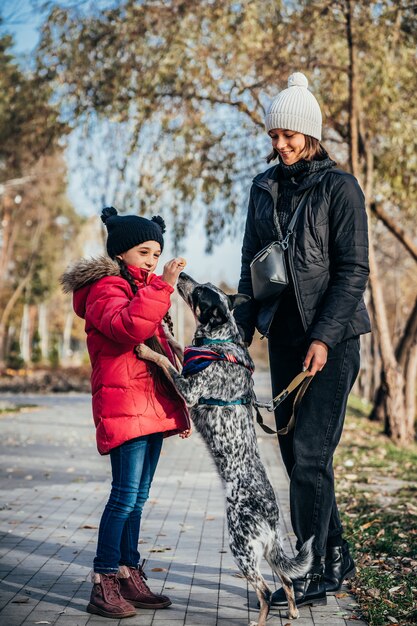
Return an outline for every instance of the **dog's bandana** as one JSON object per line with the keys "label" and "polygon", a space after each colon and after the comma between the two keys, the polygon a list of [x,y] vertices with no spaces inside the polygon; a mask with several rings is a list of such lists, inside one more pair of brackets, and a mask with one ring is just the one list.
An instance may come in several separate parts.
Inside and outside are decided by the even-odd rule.
{"label": "dog's bandana", "polygon": [[183,369],[182,373],[185,377],[193,375],[203,370],[212,363],[217,361],[227,361],[235,364],[244,366],[253,373],[253,369],[249,367],[246,363],[235,356],[231,354],[223,354],[209,349],[204,346],[199,347],[193,347],[185,348],[184,355]]}

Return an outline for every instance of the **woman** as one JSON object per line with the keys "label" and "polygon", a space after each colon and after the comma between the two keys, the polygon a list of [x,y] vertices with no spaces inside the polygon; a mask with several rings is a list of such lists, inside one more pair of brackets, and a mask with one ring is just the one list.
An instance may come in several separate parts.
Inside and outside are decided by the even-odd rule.
{"label": "woman", "polygon": [[[273,99],[266,117],[266,129],[272,141],[272,152],[266,161],[278,159],[277,164],[255,178],[252,185],[242,252],[242,263],[239,292],[252,296],[252,301],[236,309],[236,318],[246,341],[249,345],[256,327],[268,340],[273,395],[277,394],[305,367],[314,377],[298,411],[295,428],[287,435],[278,437],[282,457],[290,479],[290,501],[292,525],[297,538],[297,549],[314,534],[314,565],[305,578],[294,581],[297,605],[326,603],[326,593],[337,591],[345,578],[354,575],[355,567],[343,534],[335,498],[333,468],[333,455],[341,436],[348,395],[359,371],[359,336],[370,331],[370,322],[363,298],[369,272],[367,222],[363,194],[354,176],[337,169],[320,143],[322,120],[319,104],[308,88],[308,81],[301,72],[289,76],[288,87]],[[304,203],[285,257],[290,282],[280,297],[259,301],[253,299],[250,265],[255,255],[270,242],[284,238],[293,212],[302,199]],[[287,425],[292,409],[291,396],[275,410],[277,429]],[[280,589],[273,594],[272,604],[286,606],[285,593]]]}

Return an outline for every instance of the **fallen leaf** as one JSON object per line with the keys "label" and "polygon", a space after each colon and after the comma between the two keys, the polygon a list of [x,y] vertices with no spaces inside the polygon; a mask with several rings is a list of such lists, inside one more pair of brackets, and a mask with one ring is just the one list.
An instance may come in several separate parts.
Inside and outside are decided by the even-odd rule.
{"label": "fallen leaf", "polygon": [[360,526],[360,529],[363,530],[364,530],[370,527],[376,523],[382,522],[381,521],[381,519],[375,519]]}
{"label": "fallen leaf", "polygon": [[24,604],[29,602],[29,597],[27,596],[19,596],[12,600],[12,603]]}
{"label": "fallen leaf", "polygon": [[172,549],[171,547],[157,547],[149,550],[150,552],[154,552],[158,553],[168,551]]}
{"label": "fallen leaf", "polygon": [[155,567],[151,569],[151,571],[156,572],[163,572],[168,570],[165,568],[159,567]]}
{"label": "fallen leaf", "polygon": [[96,529],[99,527],[96,525],[90,524],[87,524],[83,525],[79,528],[86,529]]}
{"label": "fallen leaf", "polygon": [[205,521],[212,521],[216,519],[215,517],[211,515],[207,515],[205,519],[207,520]]}
{"label": "fallen leaf", "polygon": [[336,593],[335,596],[337,598],[343,598],[348,596],[348,594],[344,592],[340,592],[342,593]]}
{"label": "fallen leaf", "polygon": [[406,507],[408,511],[411,515],[416,515],[417,517],[417,507],[412,504],[413,503],[408,502],[406,505]]}

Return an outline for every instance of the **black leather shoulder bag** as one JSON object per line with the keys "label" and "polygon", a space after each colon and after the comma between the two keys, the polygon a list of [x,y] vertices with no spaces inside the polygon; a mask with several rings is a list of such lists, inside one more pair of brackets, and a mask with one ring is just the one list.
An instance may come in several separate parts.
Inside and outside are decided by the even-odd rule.
{"label": "black leather shoulder bag", "polygon": [[255,300],[264,300],[281,294],[288,284],[288,278],[285,260],[285,251],[288,247],[290,238],[293,234],[297,220],[302,210],[305,206],[310,195],[309,190],[303,197],[294,212],[284,239],[272,242],[266,246],[256,254],[252,261],[250,266],[252,287]]}

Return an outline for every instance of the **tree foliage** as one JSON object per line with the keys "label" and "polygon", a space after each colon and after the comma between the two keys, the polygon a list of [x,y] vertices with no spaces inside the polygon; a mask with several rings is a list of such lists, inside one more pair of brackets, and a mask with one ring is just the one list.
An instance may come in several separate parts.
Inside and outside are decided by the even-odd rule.
{"label": "tree foliage", "polygon": [[4,361],[4,351],[9,324],[19,327],[22,303],[42,302],[56,288],[58,272],[62,269],[63,254],[71,239],[75,237],[81,221],[66,198],[66,165],[63,154],[62,138],[68,131],[68,125],[61,120],[59,108],[51,102],[53,87],[47,78],[36,73],[26,72],[19,67],[11,51],[12,39],[4,35],[0,40],[0,259],[0,363]]}
{"label": "tree foliage", "polygon": [[[296,2],[204,0],[196,5],[191,0],[149,1],[126,0],[107,10],[81,15],[77,9],[54,8],[45,25],[39,55],[39,64],[58,80],[68,119],[84,123],[85,133],[92,135],[104,120],[116,134],[119,150],[113,148],[99,157],[100,168],[108,155],[112,175],[128,182],[124,208],[142,212],[164,207],[173,213],[178,236],[182,236],[197,212],[204,215],[209,244],[231,224],[252,176],[261,166],[261,158],[268,144],[262,133],[264,112],[271,96],[284,86],[288,72],[303,68],[309,75],[312,88],[323,106],[327,144],[341,161],[348,162],[348,49],[346,43],[346,1],[318,0]],[[355,3],[354,32],[360,61],[361,143],[371,144],[375,163],[375,193],[391,204],[411,213],[417,196],[416,173],[416,133],[409,130],[415,128],[417,76],[415,72],[416,16],[412,4],[402,0]]]}

